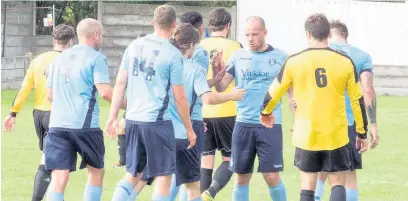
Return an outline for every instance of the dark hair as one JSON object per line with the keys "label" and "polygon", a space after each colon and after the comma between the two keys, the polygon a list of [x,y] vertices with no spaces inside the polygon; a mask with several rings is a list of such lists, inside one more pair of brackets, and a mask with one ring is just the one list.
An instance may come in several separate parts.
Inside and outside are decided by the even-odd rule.
{"label": "dark hair", "polygon": [[59,24],[59,25],[55,27],[52,34],[53,38],[58,44],[65,45],[72,39],[74,39],[75,35],[75,30],[73,27],[63,24]]}
{"label": "dark hair", "polygon": [[176,28],[173,34],[173,36],[170,40],[171,43],[183,53],[185,50],[189,49],[191,44],[196,44],[198,43],[200,39],[200,35],[197,29],[194,28],[194,26],[188,23],[180,23]]}
{"label": "dark hair", "polygon": [[173,6],[169,5],[162,5],[158,7],[157,7],[154,12],[154,20],[160,28],[165,29],[170,29],[172,25],[176,20],[176,12]]}
{"label": "dark hair", "polygon": [[221,31],[226,27],[224,26],[230,25],[232,21],[231,18],[231,14],[224,8],[216,8],[218,9],[214,9],[209,15],[209,27],[212,28],[213,31]]}
{"label": "dark hair", "polygon": [[336,29],[337,33],[341,34],[339,35],[341,36],[345,39],[349,38],[348,37],[348,29],[345,23],[344,23],[339,20],[334,20],[330,22],[330,28],[332,29]]}
{"label": "dark hair", "polygon": [[183,23],[187,23],[192,24],[197,30],[203,23],[203,18],[201,14],[195,11],[186,11],[188,12],[184,12],[180,17],[180,22]]}
{"label": "dark hair", "polygon": [[324,14],[318,13],[316,14],[314,14],[308,17],[305,23],[305,30],[311,34],[313,38],[319,41],[323,41],[323,40],[327,39],[330,33],[330,25],[328,20]]}

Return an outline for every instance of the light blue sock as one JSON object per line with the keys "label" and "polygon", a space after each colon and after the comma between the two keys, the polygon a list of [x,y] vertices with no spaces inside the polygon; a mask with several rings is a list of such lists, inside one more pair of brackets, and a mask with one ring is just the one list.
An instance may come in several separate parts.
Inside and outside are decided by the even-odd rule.
{"label": "light blue sock", "polygon": [[178,193],[179,193],[180,186],[176,186],[176,177],[173,173],[172,178],[172,180],[170,188],[170,201],[175,201],[176,198]]}
{"label": "light blue sock", "polygon": [[136,201],[136,200],[138,193],[134,190],[133,190],[129,197],[127,201]]}
{"label": "light blue sock", "polygon": [[279,183],[280,184],[276,185],[277,186],[269,187],[270,198],[271,197],[273,201],[286,201],[287,199],[286,194],[286,190],[284,185],[281,179]]}
{"label": "light blue sock", "polygon": [[169,201],[169,197],[167,196],[162,196],[154,194],[153,193],[152,200],[153,201]]}
{"label": "light blue sock", "polygon": [[202,201],[202,200],[201,196],[200,196],[195,199],[189,201]]}
{"label": "light blue sock", "polygon": [[233,201],[249,201],[249,185],[235,185],[235,187],[233,193]]}
{"label": "light blue sock", "polygon": [[188,201],[188,197],[187,192],[185,188],[185,185],[181,185],[179,193],[179,201]]}
{"label": "light blue sock", "polygon": [[359,190],[355,189],[346,188],[346,201],[358,201],[358,191]]}
{"label": "light blue sock", "polygon": [[64,199],[64,195],[63,193],[59,193],[51,191],[51,193],[50,191],[47,195],[47,201],[63,201]]}
{"label": "light blue sock", "polygon": [[132,184],[126,180],[122,180],[117,183],[117,184],[113,194],[112,201],[123,201],[128,200],[130,196],[133,191],[133,187],[134,188]]}
{"label": "light blue sock", "polygon": [[315,201],[319,201],[323,198],[324,186],[324,181],[319,179],[318,179],[316,184],[315,193]]}
{"label": "light blue sock", "polygon": [[85,190],[84,201],[100,201],[101,199],[102,192],[102,188],[98,186],[94,186],[89,184],[87,184]]}

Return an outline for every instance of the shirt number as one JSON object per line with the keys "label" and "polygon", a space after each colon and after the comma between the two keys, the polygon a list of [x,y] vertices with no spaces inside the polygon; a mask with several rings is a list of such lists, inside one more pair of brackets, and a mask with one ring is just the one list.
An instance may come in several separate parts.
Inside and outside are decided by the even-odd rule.
{"label": "shirt number", "polygon": [[323,68],[317,68],[315,71],[315,73],[316,85],[320,88],[326,87],[327,85],[327,81],[326,70]]}

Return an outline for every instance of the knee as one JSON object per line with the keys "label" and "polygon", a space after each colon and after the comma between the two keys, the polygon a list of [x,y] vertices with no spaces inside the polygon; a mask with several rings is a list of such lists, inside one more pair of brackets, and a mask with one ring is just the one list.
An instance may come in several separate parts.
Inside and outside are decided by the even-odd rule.
{"label": "knee", "polygon": [[238,174],[236,178],[236,184],[241,186],[248,185],[250,181],[252,174]]}
{"label": "knee", "polygon": [[279,184],[280,182],[280,177],[279,173],[275,172],[271,173],[263,173],[264,180],[265,180],[269,187],[270,186],[275,186]]}
{"label": "knee", "polygon": [[104,176],[104,170],[103,168],[99,169],[91,167],[88,167],[88,177],[92,185],[93,184],[101,184]]}
{"label": "knee", "polygon": [[222,160],[225,162],[230,162],[231,158],[230,157],[222,156]]}

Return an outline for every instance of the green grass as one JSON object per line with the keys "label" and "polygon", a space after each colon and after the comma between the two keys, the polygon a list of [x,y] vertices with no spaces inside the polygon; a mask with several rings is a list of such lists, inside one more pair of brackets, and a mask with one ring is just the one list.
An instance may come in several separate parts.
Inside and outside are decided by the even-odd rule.
{"label": "green grass", "polygon": [[[379,97],[378,104],[378,119],[381,139],[379,147],[364,154],[364,169],[359,173],[360,201],[408,201],[408,173],[406,169],[408,165],[408,150],[407,146],[408,138],[408,97]],[[1,193],[3,201],[24,201],[31,200],[33,178],[39,164],[41,154],[38,149],[38,142],[34,128],[32,115],[33,97],[30,96],[18,116],[14,132],[8,134],[2,133],[2,164],[1,168],[2,174]],[[282,175],[287,191],[289,201],[298,201],[300,184],[298,171],[293,167],[293,155],[294,149],[291,144],[291,135],[289,131],[291,120],[286,102],[284,100],[284,148],[285,170]],[[104,182],[103,196],[102,200],[106,201],[110,200],[116,183],[124,174],[124,169],[114,169],[110,167],[118,158],[117,153],[116,142],[106,138],[106,170]],[[82,201],[83,191],[86,182],[86,171],[76,171],[70,175],[70,180],[65,195],[65,201]],[[252,179],[250,187],[250,194],[251,200],[256,201],[270,200],[266,185],[260,174],[255,174]],[[6,116],[16,91],[2,91],[2,121]],[[231,201],[233,184],[231,181],[226,188],[217,196],[217,201]],[[105,101],[101,101],[101,125],[104,126],[108,113],[108,105]],[[137,200],[149,200],[153,189],[152,187],[146,187]],[[324,201],[328,200],[329,188],[326,183]]]}

